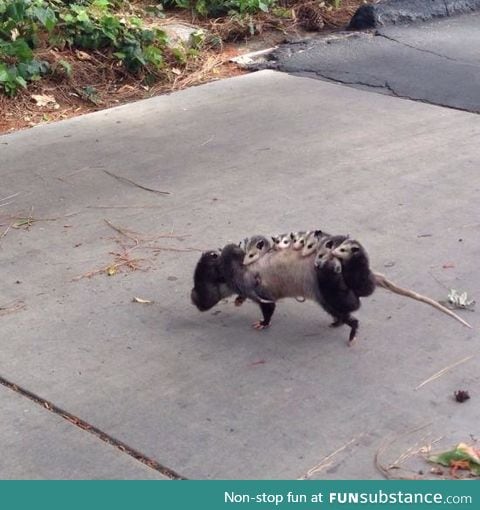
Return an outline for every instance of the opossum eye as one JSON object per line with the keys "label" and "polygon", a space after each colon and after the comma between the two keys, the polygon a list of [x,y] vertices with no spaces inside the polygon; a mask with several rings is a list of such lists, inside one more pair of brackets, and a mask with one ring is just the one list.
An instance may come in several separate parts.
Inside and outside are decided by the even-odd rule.
{"label": "opossum eye", "polygon": [[253,258],[254,256],[254,254],[249,254],[249,258]]}
{"label": "opossum eye", "polygon": [[313,247],[313,244],[309,244],[308,243],[307,248],[309,248],[309,249]]}
{"label": "opossum eye", "polygon": [[302,246],[306,243],[305,242],[304,240],[301,240],[300,243]]}

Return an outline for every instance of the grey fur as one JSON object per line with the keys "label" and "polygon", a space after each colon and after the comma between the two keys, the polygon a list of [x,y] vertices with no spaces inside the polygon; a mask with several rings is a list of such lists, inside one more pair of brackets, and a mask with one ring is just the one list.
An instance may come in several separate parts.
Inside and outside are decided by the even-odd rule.
{"label": "grey fur", "polygon": [[255,235],[251,237],[244,240],[244,246],[245,256],[243,262],[244,265],[248,265],[253,263],[261,257],[271,249],[272,249],[272,242],[266,237],[262,235]]}

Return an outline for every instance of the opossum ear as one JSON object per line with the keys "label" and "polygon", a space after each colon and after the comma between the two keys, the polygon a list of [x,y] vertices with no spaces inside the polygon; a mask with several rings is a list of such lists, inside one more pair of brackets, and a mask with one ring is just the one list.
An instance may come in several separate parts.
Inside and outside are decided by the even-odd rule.
{"label": "opossum ear", "polygon": [[272,236],[271,237],[272,240],[275,244],[276,242],[276,238]]}
{"label": "opossum ear", "polygon": [[324,233],[320,230],[315,230],[314,232],[314,236],[317,237],[321,237],[323,234]]}
{"label": "opossum ear", "polygon": [[351,248],[351,252],[354,253],[356,253],[360,251],[360,248],[357,246],[352,246]]}
{"label": "opossum ear", "polygon": [[290,233],[290,239],[293,240],[294,240],[295,237],[293,233]]}
{"label": "opossum ear", "polygon": [[263,240],[259,241],[256,245],[256,248],[260,250],[263,249],[264,245],[265,244]]}

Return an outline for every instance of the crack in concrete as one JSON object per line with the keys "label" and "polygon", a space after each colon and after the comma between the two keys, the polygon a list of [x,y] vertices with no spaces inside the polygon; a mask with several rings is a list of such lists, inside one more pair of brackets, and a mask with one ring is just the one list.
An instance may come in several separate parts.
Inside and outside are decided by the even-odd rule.
{"label": "crack in concrete", "polygon": [[173,470],[165,466],[145,455],[121,441],[111,436],[100,429],[92,425],[78,417],[58,407],[51,402],[24,388],[0,376],[0,384],[22,396],[27,398],[43,408],[59,416],[78,428],[91,434],[106,443],[115,447],[123,453],[128,455],[152,469],[173,480],[187,479],[180,475]]}

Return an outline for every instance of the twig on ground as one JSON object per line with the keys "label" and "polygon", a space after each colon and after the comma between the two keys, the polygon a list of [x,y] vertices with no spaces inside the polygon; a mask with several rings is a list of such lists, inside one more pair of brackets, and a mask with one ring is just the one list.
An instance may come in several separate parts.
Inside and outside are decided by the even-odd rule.
{"label": "twig on ground", "polygon": [[119,205],[111,206],[107,206],[101,205],[95,206],[89,205],[91,206],[87,206],[87,208],[92,209],[139,209],[160,208],[164,207],[160,205],[138,206],[133,205],[131,206],[123,206]]}
{"label": "twig on ground", "polygon": [[6,229],[0,236],[0,240],[4,238],[7,234],[12,226],[12,224],[11,224],[9,225],[8,225]]}
{"label": "twig on ground", "polygon": [[141,270],[140,263],[146,260],[142,258],[131,258],[126,250],[123,254],[115,253],[111,252],[115,257],[114,261],[106,266],[96,270],[90,271],[82,275],[73,278],[72,281],[78,281],[84,278],[90,278],[99,274],[105,273],[109,276],[112,276],[118,273],[118,270],[123,267],[126,267],[132,271]]}
{"label": "twig on ground", "polygon": [[112,177],[122,182],[132,185],[144,190],[155,193],[160,194],[168,195],[171,194],[170,192],[162,191],[146,187],[135,182],[125,177],[119,176],[107,170],[103,170],[103,172]]}
{"label": "twig on ground", "polygon": [[183,249],[177,248],[159,247],[161,246],[150,247],[146,246],[145,248],[147,248],[152,249],[154,253],[163,251],[184,252],[200,252],[205,251],[197,248],[190,248],[188,247]]}
{"label": "twig on ground", "polygon": [[109,220],[105,219],[104,218],[105,223],[109,226],[114,230],[124,236],[134,241],[135,245],[139,245],[139,240],[138,238],[133,236],[132,233],[131,233],[124,229],[120,227],[118,227],[112,224]]}
{"label": "twig on ground", "polygon": [[18,193],[15,193],[6,197],[2,198],[0,198],[0,202],[5,202],[7,200],[14,198],[20,194],[20,192],[16,192]]}
{"label": "twig on ground", "polygon": [[378,448],[375,454],[374,459],[374,464],[377,469],[385,478],[390,479],[412,480],[416,480],[424,478],[423,476],[416,474],[409,476],[397,475],[399,476],[393,476],[390,472],[391,469],[399,469],[399,466],[391,464],[387,466],[383,464],[380,460],[381,455],[383,455],[389,446],[393,445],[396,441],[414,433],[427,427],[431,425],[431,422],[418,426],[394,437],[390,440],[384,440],[383,444]]}
{"label": "twig on ground", "polygon": [[363,433],[358,436],[353,438],[342,446],[337,449],[322,459],[322,461],[307,471],[305,474],[298,478],[298,480],[305,480],[311,478],[315,474],[317,474],[327,467],[332,463],[332,459],[339,453],[343,451],[363,436]]}
{"label": "twig on ground", "polygon": [[26,306],[24,302],[20,300],[19,300],[0,306],[0,316],[2,316],[19,311],[26,308]]}
{"label": "twig on ground", "polygon": [[440,377],[453,368],[467,361],[468,361],[474,357],[474,355],[470,355],[448,366],[437,372],[427,379],[414,388],[417,390],[419,389],[428,383]]}

